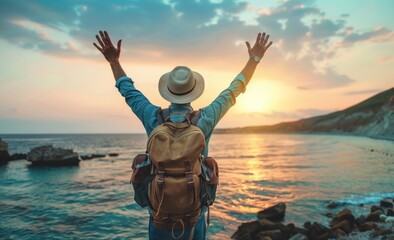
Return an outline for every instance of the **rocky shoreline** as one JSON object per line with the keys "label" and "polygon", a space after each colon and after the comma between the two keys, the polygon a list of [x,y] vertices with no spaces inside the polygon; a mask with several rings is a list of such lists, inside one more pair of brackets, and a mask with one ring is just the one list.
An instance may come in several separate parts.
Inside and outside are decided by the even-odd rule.
{"label": "rocky shoreline", "polygon": [[[285,213],[286,207],[285,203],[279,203],[264,210],[257,213],[257,220],[243,223],[239,226],[237,231],[232,235],[232,239],[243,240],[326,240],[330,239],[353,240],[369,239],[390,240],[394,240],[394,199],[382,199],[379,205],[372,205],[369,214],[366,216],[363,215],[355,217],[349,209],[345,209],[335,214],[330,212],[323,214],[331,219],[328,227],[316,222],[305,222],[301,228],[292,223],[282,223]],[[326,206],[331,209],[337,207],[333,205]]]}
{"label": "rocky shoreline", "polygon": [[[80,155],[71,149],[56,148],[51,145],[47,145],[36,147],[32,149],[27,153],[17,153],[10,155],[8,151],[8,144],[0,139],[0,165],[4,165],[11,161],[18,160],[26,160],[31,162],[33,167],[34,166],[78,166],[81,160],[89,160],[97,158],[104,158],[108,155],[104,154],[98,154]],[[117,157],[120,155],[117,153],[109,153],[108,156],[111,157]]]}

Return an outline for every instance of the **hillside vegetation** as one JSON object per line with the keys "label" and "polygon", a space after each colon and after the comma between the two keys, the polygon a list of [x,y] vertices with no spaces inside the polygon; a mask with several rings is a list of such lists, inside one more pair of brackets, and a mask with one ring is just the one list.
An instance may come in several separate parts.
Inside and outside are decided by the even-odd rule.
{"label": "hillside vegetation", "polygon": [[299,120],[290,122],[283,122],[275,125],[255,126],[239,128],[223,129],[217,129],[214,133],[301,133],[344,133],[360,135],[372,137],[391,139],[394,140],[394,88],[391,88],[346,109],[328,114]]}

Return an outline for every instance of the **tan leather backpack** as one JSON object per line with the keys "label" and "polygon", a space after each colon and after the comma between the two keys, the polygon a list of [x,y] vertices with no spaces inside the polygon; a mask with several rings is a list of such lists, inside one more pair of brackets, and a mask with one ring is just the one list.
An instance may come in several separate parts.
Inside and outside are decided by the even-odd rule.
{"label": "tan leather backpack", "polygon": [[200,129],[192,124],[190,119],[193,117],[191,113],[186,116],[186,121],[181,123],[177,123],[165,121],[159,126],[153,130],[148,139],[147,150],[155,172],[155,176],[151,182],[149,195],[150,205],[155,226],[160,228],[181,229],[193,227],[197,222],[201,213],[201,179],[200,181],[201,169],[202,153],[205,147],[205,139],[204,135]]}
{"label": "tan leather backpack", "polygon": [[132,166],[133,171],[130,181],[133,185],[134,193],[134,200],[142,207],[150,206],[152,218],[156,227],[173,230],[191,228],[197,223],[201,214],[202,206],[206,206],[208,211],[207,220],[209,226],[209,208],[214,202],[216,195],[216,191],[219,179],[219,171],[217,163],[212,157],[205,157],[201,155],[205,147],[205,137],[203,133],[199,128],[195,126],[200,116],[200,111],[195,111],[189,112],[186,116],[186,121],[181,123],[174,123],[169,121],[170,115],[168,109],[160,109],[157,114],[158,126],[150,133],[147,145],[147,152],[144,154],[139,154],[134,158]]}

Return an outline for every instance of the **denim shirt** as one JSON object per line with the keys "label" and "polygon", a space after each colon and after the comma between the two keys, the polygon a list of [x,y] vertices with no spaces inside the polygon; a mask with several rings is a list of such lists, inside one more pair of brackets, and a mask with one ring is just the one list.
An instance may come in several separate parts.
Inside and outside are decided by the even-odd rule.
{"label": "denim shirt", "polygon": [[[246,83],[244,75],[240,72],[231,83],[230,86],[220,93],[218,97],[209,105],[201,109],[200,117],[196,124],[196,126],[200,128],[204,134],[206,143],[206,147],[202,153],[204,156],[208,156],[208,148],[209,142],[215,127],[226,113],[236,102],[236,97],[245,91]],[[122,76],[116,82],[116,86],[128,105],[142,123],[148,136],[158,124],[156,117],[157,112],[160,108],[160,107],[153,105],[140,91],[135,88],[134,83],[128,76]],[[171,116],[171,121],[176,122],[181,122],[185,120],[184,115],[190,110],[194,110],[190,104],[176,104],[172,103],[169,107]]]}

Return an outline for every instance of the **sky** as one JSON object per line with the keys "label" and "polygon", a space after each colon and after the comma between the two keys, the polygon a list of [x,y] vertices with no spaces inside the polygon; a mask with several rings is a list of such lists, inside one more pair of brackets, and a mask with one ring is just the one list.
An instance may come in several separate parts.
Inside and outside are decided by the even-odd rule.
{"label": "sky", "polygon": [[99,30],[107,30],[113,42],[123,39],[120,60],[125,72],[134,80],[136,88],[143,92],[153,104],[165,108],[170,104],[161,98],[157,88],[159,77],[179,65],[187,66],[203,75],[205,80],[205,90],[202,96],[192,104],[194,109],[205,107],[217,97],[243,68],[249,58],[245,41],[253,43],[258,32],[267,32],[274,43],[264,56],[245,92],[238,97],[235,105],[216,127],[223,128],[271,124],[324,114],[346,108],[394,86],[394,16],[392,12],[394,1],[390,0],[252,0],[248,1],[236,0],[118,0],[114,1],[70,0],[0,0],[0,51],[2,60],[0,66],[0,133],[144,133],[143,126],[132,112],[114,85],[115,81],[108,63],[92,44]]}

